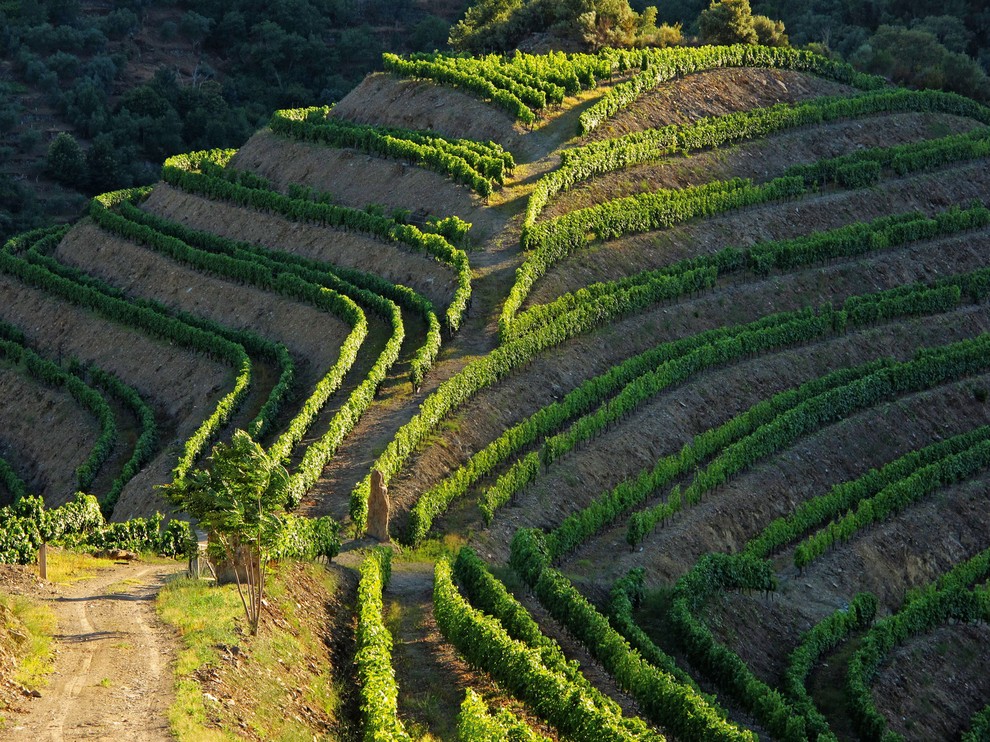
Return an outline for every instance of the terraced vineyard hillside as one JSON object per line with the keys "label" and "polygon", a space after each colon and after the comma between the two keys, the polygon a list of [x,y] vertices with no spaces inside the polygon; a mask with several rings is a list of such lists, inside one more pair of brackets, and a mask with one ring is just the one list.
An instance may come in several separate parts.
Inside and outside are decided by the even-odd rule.
{"label": "terraced vineyard hillside", "polygon": [[[300,513],[333,517],[359,538],[368,526],[372,469],[389,485],[392,538],[405,546],[402,560],[376,549],[363,559],[357,597],[357,727],[366,738],[517,739],[988,739],[990,724],[990,519],[986,495],[990,481],[990,110],[957,95],[901,90],[810,53],[755,46],[481,59],[385,57],[387,73],[371,76],[335,108],[281,111],[238,151],[192,153],[167,160],[158,186],[94,199],[89,217],[66,231],[24,235],[0,253],[5,362],[0,452],[7,495],[27,488],[58,504],[82,486],[119,520],[163,507],[155,486],[187,472],[215,439],[243,427],[288,465]],[[17,359],[25,347],[65,371],[89,396]]]}

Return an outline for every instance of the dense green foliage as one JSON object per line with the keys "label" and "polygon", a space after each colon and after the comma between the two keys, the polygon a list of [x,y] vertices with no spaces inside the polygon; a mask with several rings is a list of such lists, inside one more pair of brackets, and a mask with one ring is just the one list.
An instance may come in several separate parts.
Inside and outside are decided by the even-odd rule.
{"label": "dense green foliage", "polygon": [[625,719],[612,709],[597,706],[588,698],[586,686],[575,685],[568,677],[544,665],[540,655],[526,644],[511,637],[499,621],[472,607],[459,593],[453,582],[449,562],[441,560],[436,563],[434,591],[434,614],[440,631],[465,657],[471,665],[489,673],[512,694],[524,701],[539,715],[572,740],[594,742],[604,740],[664,740],[662,736],[645,729],[639,721],[639,731],[633,731],[628,725],[637,726],[636,721]]}
{"label": "dense green foliage", "polygon": [[483,698],[470,688],[468,688],[458,716],[458,742],[502,742],[506,740],[510,742],[550,742],[546,738],[532,730],[528,725],[508,710],[503,708],[494,713],[490,711]]}
{"label": "dense green foliage", "polygon": [[547,34],[552,40],[549,45],[570,48],[597,49],[603,47],[627,47],[635,45],[676,43],[680,41],[679,28],[656,28],[656,9],[648,6],[642,13],[636,13],[626,0],[591,0],[587,2],[547,2],[539,0],[478,0],[467,9],[463,18],[450,31],[450,43],[455,49],[477,54],[491,51],[510,52],[532,35]]}
{"label": "dense green foliage", "polygon": [[389,581],[391,572],[391,551],[386,548],[378,548],[371,551],[361,563],[357,603],[357,645],[355,660],[360,688],[360,705],[363,739],[367,742],[382,740],[411,740],[398,717],[397,698],[398,690],[391,661],[392,637],[384,623],[382,594]]}
{"label": "dense green foliage", "polygon": [[887,721],[876,708],[869,687],[883,660],[892,650],[913,636],[929,632],[949,620],[990,622],[990,591],[986,587],[970,589],[973,584],[984,582],[990,575],[990,550],[986,550],[959,564],[918,595],[908,599],[899,611],[878,621],[866,634],[849,663],[847,678],[847,691],[851,715],[858,732],[864,740],[882,740],[893,742],[904,738],[888,729]]}
{"label": "dense green foliage", "polygon": [[[380,67],[382,49],[407,52],[445,48],[450,25],[460,6],[417,5],[406,1],[350,3],[298,0],[287,3],[259,3],[252,0],[173,0],[153,5],[146,0],[117,0],[93,5],[72,0],[31,0],[0,3],[0,55],[9,73],[0,86],[0,241],[47,218],[69,219],[79,208],[75,190],[89,195],[153,181],[162,158],[181,150],[239,145],[277,109],[338,101],[369,72]],[[62,131],[80,156],[72,169],[52,173],[67,189],[52,194],[33,180],[43,169],[49,144],[44,129]],[[24,154],[38,163],[29,165],[31,180],[23,182],[8,177],[22,175]]]}
{"label": "dense green foliage", "polygon": [[417,131],[357,124],[327,115],[332,111],[328,106],[313,108],[276,111],[269,125],[275,133],[304,141],[310,141],[337,147],[348,147],[369,153],[404,160],[439,171],[468,186],[482,196],[489,196],[497,185],[502,185],[515,164],[511,154],[493,142],[484,143],[463,139],[450,139],[431,131]]}
{"label": "dense green foliage", "polygon": [[19,498],[14,504],[0,508],[0,563],[31,564],[36,561],[38,550],[42,543],[61,544],[74,548],[99,549],[124,549],[155,552],[166,556],[175,557],[185,554],[191,535],[189,524],[180,520],[171,520],[163,527],[163,518],[160,513],[149,519],[137,518],[129,521],[112,523],[105,521],[96,498],[79,492],[74,499],[57,508],[46,509],[41,498],[29,495]]}

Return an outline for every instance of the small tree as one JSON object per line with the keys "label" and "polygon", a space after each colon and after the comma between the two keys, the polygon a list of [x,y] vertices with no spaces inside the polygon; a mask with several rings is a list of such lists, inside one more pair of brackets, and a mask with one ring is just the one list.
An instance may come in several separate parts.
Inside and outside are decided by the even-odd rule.
{"label": "small tree", "polygon": [[288,472],[244,431],[237,430],[230,444],[219,444],[214,447],[211,458],[212,466],[209,470],[195,470],[176,482],[163,487],[166,497],[170,502],[196,518],[211,534],[214,546],[232,564],[236,583],[251,634],[257,634],[265,591],[267,565],[277,551],[282,515],[290,493]]}
{"label": "small tree", "polygon": [[713,0],[708,8],[699,15],[699,28],[702,40],[710,44],[756,44],[758,39],[749,0]]}
{"label": "small tree", "polygon": [[85,155],[75,138],[70,133],[60,132],[52,142],[47,153],[46,166],[47,170],[56,180],[73,187],[80,188],[84,186],[87,172]]}

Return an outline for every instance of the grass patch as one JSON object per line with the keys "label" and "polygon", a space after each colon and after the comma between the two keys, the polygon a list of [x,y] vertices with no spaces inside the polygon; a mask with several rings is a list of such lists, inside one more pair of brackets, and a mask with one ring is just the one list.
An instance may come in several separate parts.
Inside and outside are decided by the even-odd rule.
{"label": "grass patch", "polygon": [[205,581],[181,577],[169,581],[160,591],[157,602],[158,612],[162,619],[177,629],[185,646],[178,656],[175,669],[176,683],[176,699],[168,713],[171,729],[179,740],[221,740],[234,738],[207,727],[208,718],[203,695],[193,675],[197,670],[217,663],[219,658],[217,648],[221,645],[237,645],[240,639],[236,621],[243,611],[235,586],[217,587]]}
{"label": "grass patch", "polygon": [[44,687],[53,668],[54,658],[52,637],[57,625],[54,613],[47,605],[19,596],[11,596],[0,593],[0,640],[9,644],[19,662],[13,678],[18,683],[31,690]]}
{"label": "grass patch", "polygon": [[441,536],[423,541],[415,547],[402,547],[393,555],[393,562],[415,563],[420,562],[434,562],[442,558],[455,556],[462,546],[468,542],[468,536],[452,533],[448,533]]}
{"label": "grass patch", "polygon": [[[297,592],[311,592],[314,584],[331,594],[336,588],[334,576],[318,565],[286,565],[286,569],[271,577],[266,599],[271,606],[256,637],[250,637],[240,630],[244,613],[234,585],[217,587],[204,581],[180,578],[168,583],[158,597],[158,614],[178,630],[185,646],[176,663],[176,700],[168,713],[173,734],[180,740],[224,740],[241,738],[237,732],[244,727],[265,740],[310,740],[325,733],[323,729],[314,729],[309,714],[300,714],[297,693],[302,695],[301,703],[317,711],[322,719],[336,720],[341,706],[340,695],[332,677],[328,651],[319,632],[325,622]],[[212,686],[207,697],[197,679],[206,676],[220,680],[219,690]]]}
{"label": "grass patch", "polygon": [[99,571],[113,568],[115,564],[112,560],[95,557],[89,554],[59,549],[49,548],[47,556],[47,571],[48,581],[59,584],[67,584],[92,578]]}

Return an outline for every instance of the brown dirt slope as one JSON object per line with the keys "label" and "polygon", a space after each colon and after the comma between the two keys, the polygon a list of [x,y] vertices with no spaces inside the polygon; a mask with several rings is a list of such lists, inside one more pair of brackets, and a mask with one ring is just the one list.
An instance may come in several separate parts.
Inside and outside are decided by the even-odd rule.
{"label": "brown dirt slope", "polygon": [[342,319],[308,304],[288,299],[277,294],[190,268],[139,245],[107,233],[90,223],[79,223],[62,241],[53,255],[61,261],[84,270],[134,297],[152,300],[235,329],[250,329],[263,337],[283,343],[299,360],[298,378],[303,389],[308,388],[326,373],[339,356],[339,349],[351,329]]}
{"label": "brown dirt slope", "polygon": [[7,276],[0,276],[0,285],[5,301],[0,309],[0,318],[20,328],[37,351],[54,360],[74,357],[112,372],[133,386],[155,409],[160,421],[159,440],[163,451],[132,480],[123,492],[116,511],[117,518],[138,514],[146,515],[164,507],[163,501],[152,489],[153,485],[168,481],[178,448],[214,408],[217,402],[232,387],[233,369],[198,354],[149,337],[128,328],[105,321],[98,316],[24,285]]}
{"label": "brown dirt slope", "polygon": [[385,73],[371,74],[332,109],[334,115],[358,123],[417,129],[430,129],[450,137],[496,142],[511,151],[517,147],[523,138],[522,130],[508,113],[487,104],[476,96],[458,89],[438,86],[429,82],[401,79]]}
{"label": "brown dirt slope", "polygon": [[[71,499],[77,488],[75,470],[88,456],[100,433],[99,424],[95,417],[77,403],[67,391],[45,386],[12,369],[0,366],[0,399],[10,400],[0,407],[0,454],[19,474],[31,493],[41,494],[53,507]],[[40,429],[47,433],[43,438],[32,433]]]}
{"label": "brown dirt slope", "polygon": [[425,295],[439,307],[447,306],[453,296],[455,276],[453,270],[427,256],[417,254],[399,244],[384,242],[359,233],[325,228],[317,225],[296,222],[271,214],[265,214],[188,194],[160,183],[143,207],[151,212],[193,228],[207,230],[223,236],[248,242],[272,249],[290,252],[383,276],[396,283],[410,286]]}

